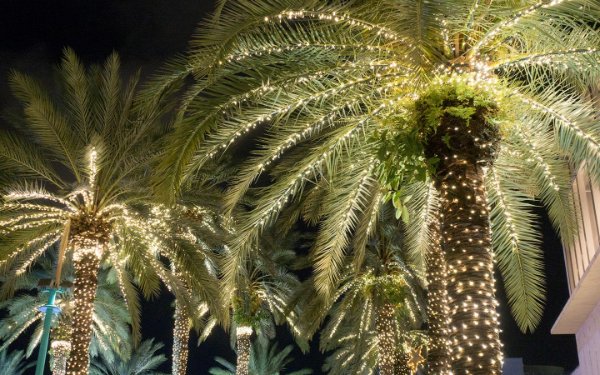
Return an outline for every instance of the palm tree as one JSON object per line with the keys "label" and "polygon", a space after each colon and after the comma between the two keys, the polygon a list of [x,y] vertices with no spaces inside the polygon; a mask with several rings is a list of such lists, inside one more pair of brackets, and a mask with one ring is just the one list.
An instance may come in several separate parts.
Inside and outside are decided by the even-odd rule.
{"label": "palm tree", "polygon": [[[312,370],[306,369],[290,372],[284,372],[286,366],[294,360],[289,355],[293,349],[292,345],[285,346],[281,351],[276,343],[271,344],[263,340],[256,340],[251,346],[250,352],[249,371],[250,375],[305,375],[312,374]],[[236,365],[220,357],[214,359],[224,368],[216,367],[209,369],[209,374],[214,375],[232,375],[236,374]]]}
{"label": "palm tree", "polygon": [[[585,92],[598,79],[600,35],[594,27],[600,17],[600,4],[594,0],[451,1],[363,0],[321,2],[314,0],[276,0],[267,2],[227,1],[216,18],[205,23],[194,39],[188,58],[174,63],[169,75],[157,80],[157,93],[170,92],[191,75],[197,82],[189,87],[180,106],[180,119],[169,141],[156,186],[169,194],[208,160],[236,148],[242,141],[253,150],[241,164],[238,175],[231,181],[227,202],[231,208],[251,187],[262,186],[260,199],[240,222],[247,223],[238,235],[239,243],[233,249],[242,263],[249,255],[249,245],[266,227],[275,223],[283,210],[306,198],[326,180],[337,185],[338,195],[328,203],[332,209],[321,219],[322,239],[315,251],[315,270],[324,294],[331,294],[350,238],[368,222],[370,202],[380,198],[380,191],[369,190],[377,179],[392,192],[382,196],[392,199],[403,214],[404,186],[429,176],[440,194],[441,243],[449,272],[433,271],[447,278],[453,367],[457,374],[499,374],[501,350],[493,268],[494,256],[503,277],[512,312],[523,332],[534,329],[543,313],[544,289],[537,217],[531,210],[533,199],[540,199],[565,243],[571,242],[577,223],[569,182],[569,162],[576,166],[585,161],[594,179],[600,182],[600,136],[594,107]],[[232,261],[225,274],[234,274],[236,266]]]}
{"label": "palm tree", "polygon": [[193,296],[200,296],[195,292],[202,288],[204,291],[201,296],[208,296],[217,301],[221,300],[219,285],[217,264],[219,260],[219,253],[225,244],[226,239],[222,221],[217,213],[217,207],[211,207],[210,203],[218,202],[217,194],[204,192],[204,194],[195,193],[192,200],[192,195],[188,194],[187,205],[180,204],[170,208],[171,215],[162,221],[172,228],[172,235],[166,239],[166,245],[170,248],[184,248],[191,252],[195,252],[202,261],[196,264],[182,265],[175,262],[171,264],[173,271],[178,278],[190,280],[189,274],[186,278],[183,274],[194,268],[193,283],[185,282],[184,286],[192,299],[191,307],[198,307],[190,311],[190,304],[184,303],[178,299],[175,300],[175,310],[174,317],[172,374],[177,375],[185,375],[187,371],[190,331],[192,327],[200,329],[209,323],[202,319],[209,311],[207,302]]}
{"label": "palm tree", "polygon": [[125,360],[117,356],[112,356],[110,360],[102,356],[94,358],[90,370],[90,375],[168,375],[165,373],[157,371],[160,365],[166,361],[165,354],[156,354],[165,346],[161,343],[154,343],[153,338],[142,342],[133,352],[130,358]]}
{"label": "palm tree", "polygon": [[[91,337],[94,300],[96,294],[99,265],[105,259],[115,270],[121,291],[131,314],[134,339],[139,340],[139,301],[134,279],[144,296],[150,297],[159,293],[161,280],[177,295],[183,297],[188,293],[160,259],[166,257],[183,265],[194,264],[200,260],[196,252],[167,248],[164,240],[170,234],[157,232],[164,227],[160,221],[147,222],[150,211],[160,218],[169,215],[168,210],[149,204],[150,194],[140,180],[155,152],[152,141],[161,132],[160,119],[165,106],[145,103],[141,105],[137,94],[137,77],[123,83],[120,77],[118,57],[113,53],[102,67],[84,68],[71,50],[66,50],[61,66],[61,86],[50,95],[30,77],[14,72],[10,78],[10,87],[22,105],[14,119],[17,123],[14,130],[0,133],[0,157],[3,167],[20,178],[18,184],[4,191],[0,208],[0,223],[2,239],[0,246],[0,263],[11,280],[16,280],[49,248],[62,238],[72,256],[75,276],[73,292],[72,348],[66,371],[73,375],[87,375],[89,363],[88,351]],[[12,284],[4,287],[10,294]],[[208,303],[220,303],[207,297]]]}
{"label": "palm tree", "polygon": [[396,222],[388,219],[394,214],[390,206],[382,210],[378,220],[380,224],[367,246],[363,263],[357,269],[350,256],[332,300],[319,298],[314,278],[305,281],[297,292],[293,302],[299,304],[299,331],[304,339],[310,339],[325,321],[326,323],[320,334],[320,347],[323,352],[331,352],[323,369],[332,375],[343,374],[405,374],[394,370],[398,362],[406,362],[401,349],[411,347],[405,340],[426,320],[423,293],[423,281],[418,275],[420,266],[412,261],[406,252],[402,251],[403,233]]}
{"label": "palm tree", "polygon": [[[231,332],[234,337],[237,356],[236,375],[248,375],[251,355],[252,339],[254,333],[260,340],[268,340],[275,336],[275,325],[287,323],[293,330],[296,317],[294,310],[289,311],[287,304],[292,292],[300,284],[297,276],[292,273],[289,268],[293,265],[296,255],[292,248],[298,237],[293,234],[284,237],[278,236],[275,231],[262,235],[260,245],[255,251],[255,257],[247,262],[239,271],[234,284],[228,284],[226,289],[231,290],[231,308],[233,316]],[[232,254],[226,254],[226,262]]]}
{"label": "palm tree", "polygon": [[[25,354],[27,359],[39,344],[41,336],[44,317],[37,309],[45,303],[46,296],[40,293],[32,294],[26,292],[36,290],[39,279],[50,279],[54,274],[54,258],[44,257],[37,262],[32,271],[20,278],[14,286],[19,296],[0,302],[0,310],[7,310],[7,315],[1,320],[0,338],[3,342],[0,351],[4,350],[28,329],[34,327]],[[131,350],[129,341],[130,337],[129,326],[131,319],[121,295],[115,280],[115,275],[108,270],[100,270],[92,318],[92,337],[90,347],[90,354],[93,358],[101,353],[116,353],[121,357],[128,357]],[[65,374],[67,361],[71,348],[71,329],[74,304],[72,292],[67,291],[61,295],[58,305],[61,309],[61,314],[53,321],[50,366],[54,375]],[[64,270],[65,280],[72,280],[72,270],[68,261]]]}
{"label": "palm tree", "polygon": [[[19,278],[14,285],[17,296],[0,302],[0,310],[5,310],[8,314],[1,320],[0,339],[3,343],[0,347],[0,351],[4,350],[19,337],[23,335],[30,327],[34,327],[25,354],[28,359],[39,343],[41,337],[44,316],[37,309],[46,302],[46,296],[36,291],[39,280],[50,279],[54,274],[55,256],[45,256],[38,260],[30,272]],[[128,343],[130,336],[129,324],[131,319],[120,293],[114,274],[111,270],[101,270],[98,277],[98,288],[96,292],[92,321],[92,337],[89,354],[93,357],[103,353],[116,353],[123,358],[129,356],[130,349]],[[61,314],[54,320],[52,329],[51,356],[51,367],[54,374],[64,374],[71,345],[71,329],[73,309],[74,305],[72,292],[68,291],[61,295],[57,305],[61,308]],[[73,271],[70,262],[66,262],[63,272],[66,281],[73,280]],[[4,278],[0,278],[4,285],[12,284]],[[35,294],[29,293],[35,290]]]}
{"label": "palm tree", "polygon": [[25,359],[25,354],[21,351],[17,351],[9,353],[5,350],[0,351],[0,372],[3,374],[20,375],[24,375],[26,371],[34,365],[33,363],[28,364],[22,363]]}

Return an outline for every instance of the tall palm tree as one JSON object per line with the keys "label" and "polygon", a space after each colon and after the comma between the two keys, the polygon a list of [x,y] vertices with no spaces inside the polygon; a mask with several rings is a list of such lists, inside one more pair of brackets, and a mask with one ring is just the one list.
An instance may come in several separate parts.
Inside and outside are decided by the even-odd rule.
{"label": "tall palm tree", "polygon": [[90,371],[90,375],[168,375],[165,373],[157,371],[160,365],[166,361],[165,354],[156,354],[165,346],[161,343],[154,343],[153,338],[142,342],[133,352],[130,358],[126,359],[122,359],[117,356],[112,356],[111,359],[101,356],[94,358]]}
{"label": "tall palm tree", "polygon": [[[569,183],[569,164],[587,163],[594,180],[600,181],[600,137],[595,110],[585,91],[599,78],[600,36],[595,27],[600,17],[600,4],[595,0],[452,1],[362,0],[324,2],[315,0],[275,0],[267,2],[227,1],[218,17],[206,22],[195,37],[188,58],[174,63],[170,74],[157,81],[157,92],[169,92],[190,75],[196,79],[180,105],[180,120],[168,144],[156,185],[169,194],[207,161],[236,148],[244,139],[252,151],[233,180],[227,201],[232,207],[251,187],[264,186],[260,200],[242,220],[245,224],[235,248],[240,263],[249,256],[248,243],[256,239],[264,228],[274,223],[283,210],[311,194],[325,179],[339,185],[339,195],[320,225],[329,237],[315,252],[317,278],[330,286],[320,292],[331,295],[350,236],[369,220],[369,203],[379,198],[379,191],[368,190],[375,178],[387,186],[400,213],[405,212],[402,186],[429,176],[440,194],[441,245],[446,259],[453,371],[468,374],[500,374],[501,350],[493,268],[494,256],[504,280],[513,315],[523,331],[533,330],[543,313],[544,289],[537,217],[531,210],[533,198],[540,199],[565,243],[571,241],[577,225]],[[236,272],[232,261],[225,273]]]}
{"label": "tall palm tree", "polygon": [[[250,352],[249,371],[250,375],[305,375],[312,374],[312,370],[306,369],[289,372],[284,372],[286,366],[294,360],[289,356],[293,348],[291,344],[280,350],[277,343],[270,344],[269,342],[261,340],[256,340],[251,346]],[[219,356],[214,359],[223,367],[214,367],[208,370],[210,375],[232,375],[236,374],[236,365],[227,361]]]}
{"label": "tall palm tree", "polygon": [[[32,78],[16,72],[10,76],[10,86],[20,103],[19,113],[12,117],[16,124],[14,131],[3,131],[0,135],[0,157],[3,167],[18,176],[17,183],[3,191],[0,209],[0,264],[12,281],[18,279],[51,246],[62,238],[72,256],[75,276],[73,292],[74,300],[72,348],[66,371],[71,375],[83,375],[88,373],[89,359],[88,352],[92,331],[93,304],[96,293],[98,272],[101,261],[106,260],[115,270],[123,296],[131,313],[134,338],[139,339],[139,301],[133,279],[146,297],[157,295],[162,280],[178,295],[185,296],[186,292],[179,281],[160,260],[163,255],[184,265],[193,264],[199,259],[195,252],[167,248],[164,243],[169,233],[157,233],[162,227],[159,222],[147,224],[148,211],[160,211],[162,207],[149,205],[150,194],[139,181],[155,151],[152,141],[161,131],[160,121],[162,113],[167,107],[146,102],[142,106],[137,95],[137,77],[124,83],[120,76],[118,57],[113,53],[104,65],[86,70],[71,50],[66,50],[60,69],[61,80],[57,90],[46,91]],[[13,284],[4,286],[9,295]],[[208,303],[219,302],[207,298]],[[161,215],[169,216],[165,209]]]}
{"label": "tall palm tree", "polygon": [[320,334],[320,347],[323,352],[331,352],[323,369],[330,374],[380,374],[384,375],[403,374],[394,370],[398,362],[406,362],[402,352],[403,347],[410,347],[406,341],[410,333],[419,328],[426,319],[423,294],[423,280],[417,275],[423,273],[406,252],[402,251],[403,236],[398,223],[388,219],[394,214],[390,206],[382,211],[377,221],[381,223],[368,243],[363,262],[357,266],[351,257],[346,257],[347,264],[332,299],[319,298],[314,278],[305,281],[292,300],[300,305],[298,330],[304,339],[310,339],[325,321],[326,322]]}
{"label": "tall palm tree", "polygon": [[[14,286],[17,296],[0,302],[0,310],[6,310],[6,316],[1,320],[0,335],[1,344],[0,351],[4,350],[19,337],[23,335],[30,327],[34,327],[25,354],[28,359],[39,343],[41,337],[44,316],[37,308],[46,303],[46,296],[36,290],[40,279],[50,279],[54,274],[55,257],[44,256],[36,262],[31,271],[19,278]],[[96,292],[92,321],[92,338],[90,348],[91,357],[97,356],[100,352],[116,353],[120,356],[125,357],[129,356],[130,348],[128,344],[130,333],[129,326],[131,319],[120,293],[114,273],[109,270],[101,270],[98,277],[98,288]],[[66,363],[70,350],[72,316],[74,304],[72,293],[68,290],[60,296],[57,303],[61,310],[60,315],[53,321],[50,348],[52,369],[54,374],[64,374]],[[73,281],[73,273],[71,262],[67,261],[63,270],[64,280]],[[5,285],[10,284],[5,278],[0,277],[0,281]]]}
{"label": "tall palm tree", "polygon": [[0,352],[0,372],[4,374],[19,375],[24,375],[26,371],[34,365],[33,363],[27,364],[23,362],[26,358],[22,351],[6,352],[8,351],[4,350]]}

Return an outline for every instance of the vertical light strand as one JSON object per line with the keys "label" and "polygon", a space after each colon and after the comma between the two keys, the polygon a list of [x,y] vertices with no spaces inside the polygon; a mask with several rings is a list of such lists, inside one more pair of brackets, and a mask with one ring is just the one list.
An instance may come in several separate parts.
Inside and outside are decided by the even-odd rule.
{"label": "vertical light strand", "polygon": [[500,330],[497,309],[498,303],[495,298],[495,285],[489,219],[481,168],[471,165],[466,161],[456,160],[457,166],[442,185],[441,205],[444,216],[443,236],[449,270],[448,291],[451,321],[451,343],[453,367],[457,374],[495,375],[501,373],[502,354],[499,336]]}
{"label": "vertical light strand", "polygon": [[89,369],[89,348],[92,332],[92,320],[95,296],[98,282],[97,275],[99,267],[101,250],[98,241],[82,240],[80,246],[76,246],[73,258],[75,269],[74,298],[75,302],[73,317],[73,329],[71,341],[72,348],[67,365],[67,373],[70,375],[88,375]]}
{"label": "vertical light strand", "polygon": [[173,347],[172,370],[173,375],[186,375],[187,371],[187,365],[189,353],[189,344],[190,326],[189,315],[183,305],[175,299],[174,327],[173,336]]}
{"label": "vertical light strand", "polygon": [[236,328],[237,354],[237,358],[236,375],[249,375],[250,348],[251,344],[251,338],[253,331],[252,327],[246,326],[241,326]]}
{"label": "vertical light strand", "polygon": [[71,345],[70,341],[62,340],[53,340],[51,344],[51,351],[52,359],[50,368],[53,375],[65,375],[67,362],[71,349]]}
{"label": "vertical light strand", "polygon": [[448,278],[446,260],[441,246],[439,212],[437,206],[433,213],[429,219],[429,228],[431,243],[425,257],[426,264],[427,284],[427,304],[428,328],[429,343],[427,357],[427,365],[428,373],[443,375],[451,375],[451,370],[450,363],[449,320],[450,312],[448,303],[447,280]]}
{"label": "vertical light strand", "polygon": [[396,348],[397,326],[395,316],[395,310],[393,305],[389,303],[383,303],[377,306],[376,321],[377,334],[378,356],[379,375],[394,375],[394,367],[396,360]]}

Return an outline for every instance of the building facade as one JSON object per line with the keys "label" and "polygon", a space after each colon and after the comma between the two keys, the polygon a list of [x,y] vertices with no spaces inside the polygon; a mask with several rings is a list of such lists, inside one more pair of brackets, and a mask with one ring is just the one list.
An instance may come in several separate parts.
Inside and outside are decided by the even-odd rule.
{"label": "building facade", "polygon": [[579,361],[579,366],[573,375],[600,375],[600,228],[600,188],[591,182],[584,166],[579,169],[573,182],[575,203],[580,211],[582,219],[578,235],[573,244],[564,247],[564,252],[570,296],[552,329],[552,334],[575,334],[576,338]]}

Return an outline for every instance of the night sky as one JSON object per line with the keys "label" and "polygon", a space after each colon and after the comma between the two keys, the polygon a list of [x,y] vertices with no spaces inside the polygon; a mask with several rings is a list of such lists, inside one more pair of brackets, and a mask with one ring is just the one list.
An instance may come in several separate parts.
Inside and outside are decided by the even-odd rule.
{"label": "night sky", "polygon": [[[168,58],[184,51],[197,23],[211,11],[215,0],[77,0],[38,1],[24,0],[2,0],[0,7],[0,111],[12,103],[6,92],[6,79],[9,69],[15,69],[40,77],[47,77],[59,61],[64,47],[71,46],[86,63],[101,63],[113,50],[119,53],[127,72],[141,67],[143,75],[150,74]],[[561,246],[546,218],[540,225],[544,233],[544,250],[546,254],[548,301],[542,324],[534,334],[522,335],[511,319],[505,302],[502,309],[504,353],[509,357],[523,357],[525,364],[552,365],[565,367],[568,372],[577,366],[576,348],[574,336],[550,336],[550,329],[568,298],[568,292]],[[170,357],[172,317],[173,311],[170,297],[165,294],[159,299],[145,304],[143,314],[143,333],[146,338],[154,337],[165,344],[164,353]],[[197,348],[193,339],[188,373],[196,375],[208,374],[208,369],[216,364],[212,358],[217,355],[234,361],[234,354],[229,345],[229,335],[219,330],[205,343]],[[296,359],[289,370],[310,367],[319,375],[323,357],[319,354],[315,343],[310,353],[302,357],[299,351],[292,352]],[[278,332],[277,340],[283,345],[291,343],[291,338],[282,327]],[[161,369],[166,372],[170,371],[170,361]]]}

